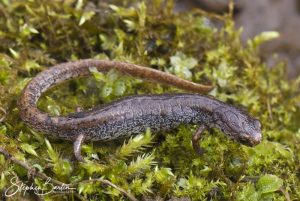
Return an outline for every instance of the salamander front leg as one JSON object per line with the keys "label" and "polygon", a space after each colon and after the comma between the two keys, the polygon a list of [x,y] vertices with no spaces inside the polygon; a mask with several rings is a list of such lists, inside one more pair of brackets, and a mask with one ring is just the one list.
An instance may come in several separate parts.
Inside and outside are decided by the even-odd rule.
{"label": "salamander front leg", "polygon": [[204,151],[199,145],[199,141],[201,138],[203,133],[206,129],[207,127],[205,125],[201,125],[196,131],[193,135],[192,138],[192,143],[193,147],[197,154],[201,155],[205,152]]}
{"label": "salamander front leg", "polygon": [[84,140],[84,136],[85,135],[82,134],[78,135],[73,144],[73,148],[75,157],[78,161],[83,162],[84,160],[81,154],[81,150],[82,144]]}

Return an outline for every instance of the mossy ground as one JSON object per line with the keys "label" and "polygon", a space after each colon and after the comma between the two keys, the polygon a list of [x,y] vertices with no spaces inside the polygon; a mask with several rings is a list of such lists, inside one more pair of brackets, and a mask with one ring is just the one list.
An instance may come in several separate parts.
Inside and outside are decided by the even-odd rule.
{"label": "mossy ground", "polygon": [[[197,10],[186,13],[173,13],[174,2],[159,0],[141,2],[137,1],[112,1],[108,3],[100,1],[67,0],[63,1],[28,0],[0,0],[0,106],[7,114],[0,126],[0,145],[5,148],[18,159],[24,161],[52,178],[67,183],[79,182],[91,178],[105,178],[129,192],[139,199],[160,197],[164,199],[186,197],[196,200],[300,200],[300,163],[299,94],[299,79],[289,82],[285,77],[285,65],[281,64],[268,68],[261,62],[257,54],[258,46],[263,42],[273,37],[274,33],[265,33],[242,45],[239,39],[240,30],[235,30],[230,15],[217,16]],[[82,148],[89,162],[85,163],[77,163],[72,156],[72,144],[65,141],[53,140],[28,128],[19,118],[17,104],[21,91],[29,80],[39,72],[54,64],[84,58],[93,58],[119,60],[142,65],[173,73],[180,77],[202,83],[211,81],[215,87],[209,94],[223,101],[244,107],[248,112],[259,118],[263,126],[263,142],[252,149],[229,140],[219,130],[208,130],[201,144],[206,153],[200,157],[192,150],[191,136],[197,127],[191,126],[183,126],[171,132],[155,134],[147,133],[130,139],[120,140],[116,142],[88,143]],[[92,78],[72,80],[49,91],[39,102],[40,108],[54,115],[72,113],[77,106],[90,108],[119,97],[134,94],[171,92],[175,89],[123,76],[111,70],[107,75],[95,72]],[[80,183],[75,194],[49,194],[43,197],[47,200],[114,200],[127,199],[115,188],[95,183]],[[0,188],[3,192],[11,185],[10,179],[15,176],[28,184],[34,182],[38,186],[42,186],[44,182],[37,178],[31,180],[27,178],[27,171],[17,165],[5,160],[4,156],[0,154]],[[33,194],[20,192],[9,199],[18,200],[24,196],[32,198]],[[216,29],[208,19],[219,20],[224,24],[223,28]]]}

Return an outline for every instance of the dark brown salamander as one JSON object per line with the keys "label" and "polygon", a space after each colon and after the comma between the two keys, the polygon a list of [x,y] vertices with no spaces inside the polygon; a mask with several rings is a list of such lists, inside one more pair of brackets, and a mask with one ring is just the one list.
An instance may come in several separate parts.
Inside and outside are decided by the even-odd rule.
{"label": "dark brown salamander", "polygon": [[124,136],[128,136],[144,132],[149,127],[154,133],[163,130],[169,130],[177,127],[181,124],[196,124],[200,126],[192,138],[193,145],[196,151],[201,152],[198,142],[200,140],[201,134],[206,128],[215,127],[220,129],[231,138],[249,146],[253,146],[259,143],[262,139],[260,122],[246,113],[235,107],[210,97],[194,94],[171,94],[130,96],[110,103],[102,107],[87,111],[83,111],[63,116],[52,117],[38,109],[36,105],[39,98],[48,88],[56,84],[75,77],[91,75],[89,67],[96,67],[99,71],[106,72],[111,69],[115,69],[125,74],[173,86],[190,91],[203,93],[209,91],[212,87],[187,81],[167,73],[149,68],[127,63],[112,61],[88,59],[74,62],[60,64],[50,68],[40,73],[30,81],[24,90],[20,99],[19,104],[21,118],[29,125],[36,130],[45,132],[53,137],[63,139],[74,141],[74,152],[77,159],[82,161],[81,152],[81,145],[84,140],[111,140]]}

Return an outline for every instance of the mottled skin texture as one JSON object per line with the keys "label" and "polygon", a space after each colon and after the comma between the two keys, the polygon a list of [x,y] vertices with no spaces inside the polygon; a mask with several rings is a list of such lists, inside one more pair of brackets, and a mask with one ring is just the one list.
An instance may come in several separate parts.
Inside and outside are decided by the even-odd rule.
{"label": "mottled skin texture", "polygon": [[35,129],[47,133],[53,137],[75,141],[74,146],[75,154],[78,159],[81,159],[80,153],[80,147],[83,140],[110,140],[143,132],[149,127],[154,133],[163,130],[169,130],[177,127],[181,124],[193,124],[202,125],[201,129],[194,135],[193,142],[195,147],[202,133],[205,128],[216,127],[220,129],[231,138],[249,146],[253,146],[257,144],[261,141],[261,126],[258,120],[235,107],[210,97],[194,94],[171,94],[131,96],[110,103],[101,107],[88,111],[82,111],[64,116],[52,117],[41,111],[35,106],[42,93],[55,84],[77,77],[90,75],[89,67],[96,67],[99,71],[106,72],[111,69],[115,69],[122,73],[156,82],[170,85],[187,90],[201,93],[209,91],[212,87],[191,82],[181,79],[173,75],[152,69],[132,64],[112,61],[87,59],[74,62],[60,64],[40,73],[34,78],[29,83],[24,90],[19,102],[20,112],[21,118],[29,125]]}

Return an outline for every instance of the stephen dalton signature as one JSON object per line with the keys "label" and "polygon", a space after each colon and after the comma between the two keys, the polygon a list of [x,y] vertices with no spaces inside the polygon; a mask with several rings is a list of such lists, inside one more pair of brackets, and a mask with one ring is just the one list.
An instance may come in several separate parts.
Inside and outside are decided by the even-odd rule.
{"label": "stephen dalton signature", "polygon": [[32,191],[37,195],[43,196],[51,193],[57,193],[68,192],[72,191],[76,189],[71,187],[67,184],[57,185],[53,185],[51,182],[51,178],[49,177],[45,182],[43,186],[43,187],[36,186],[31,183],[31,185],[27,185],[25,184],[16,177],[12,177],[10,181],[10,182],[12,185],[6,189],[5,194],[6,197],[10,197],[14,196],[17,192],[23,193],[24,196],[27,191]]}

